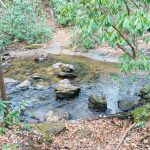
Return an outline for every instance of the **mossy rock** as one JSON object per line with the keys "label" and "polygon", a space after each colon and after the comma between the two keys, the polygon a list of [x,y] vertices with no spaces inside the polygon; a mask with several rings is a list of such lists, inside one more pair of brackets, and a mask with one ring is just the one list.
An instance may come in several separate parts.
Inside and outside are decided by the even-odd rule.
{"label": "mossy rock", "polygon": [[148,85],[149,86],[145,86],[140,90],[140,94],[143,94],[141,95],[146,94],[150,93],[150,86]]}
{"label": "mossy rock", "polygon": [[141,101],[143,104],[148,103],[150,103],[150,86],[148,85],[149,86],[144,86],[140,91],[139,96],[141,97]]}
{"label": "mossy rock", "polygon": [[135,109],[130,112],[131,116],[133,117],[135,122],[144,121],[148,121],[150,118],[150,103],[147,104],[142,106]]}
{"label": "mossy rock", "polygon": [[40,123],[36,125],[39,130],[43,133],[46,134],[50,135],[48,136],[60,134],[62,132],[66,130],[66,127],[64,122],[44,122]]}
{"label": "mossy rock", "polygon": [[42,45],[40,44],[30,44],[32,45],[28,45],[24,48],[29,49],[37,49],[42,47]]}

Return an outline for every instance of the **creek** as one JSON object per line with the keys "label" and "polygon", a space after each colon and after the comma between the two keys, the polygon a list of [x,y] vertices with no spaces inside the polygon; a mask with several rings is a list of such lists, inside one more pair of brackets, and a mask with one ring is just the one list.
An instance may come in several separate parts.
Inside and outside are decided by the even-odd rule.
{"label": "creek", "polygon": [[[6,88],[8,96],[11,100],[11,104],[15,106],[22,100],[29,103],[24,111],[24,118],[30,122],[33,122],[37,120],[44,121],[45,114],[49,111],[52,111],[59,115],[63,115],[66,113],[70,114],[71,117],[68,119],[79,119],[83,118],[90,117],[100,114],[114,114],[122,111],[118,107],[117,100],[126,99],[133,99],[137,97],[136,94],[145,84],[150,84],[150,79],[144,77],[143,74],[135,75],[136,74],[128,75],[121,72],[116,63],[112,63],[99,61],[88,58],[81,56],[55,55],[49,55],[47,60],[44,60],[40,62],[35,62],[33,58],[16,58],[11,60],[10,65],[4,67],[5,77],[17,80],[16,82],[10,82],[6,83]],[[56,100],[54,88],[61,79],[57,77],[53,68],[52,69],[52,65],[59,62],[60,62],[74,65],[77,78],[71,80],[72,83],[79,86],[81,89],[79,96],[73,98],[61,100]],[[105,95],[107,102],[107,106],[108,108],[106,112],[99,112],[92,110],[88,108],[88,99],[90,95]],[[32,83],[28,89],[22,90],[17,90],[16,87],[17,81],[20,82],[28,79]],[[33,79],[33,76],[40,76],[40,79]]]}

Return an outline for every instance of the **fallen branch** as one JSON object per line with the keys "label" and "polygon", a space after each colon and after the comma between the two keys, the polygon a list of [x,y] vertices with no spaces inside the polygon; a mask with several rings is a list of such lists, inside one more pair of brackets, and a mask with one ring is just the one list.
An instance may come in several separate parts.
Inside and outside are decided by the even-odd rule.
{"label": "fallen branch", "polygon": [[[103,115],[99,115],[92,117],[84,118],[85,121],[90,121],[102,119],[111,119],[115,118],[122,119],[127,119],[131,118],[130,113],[128,112],[120,112],[122,113],[111,114]],[[84,119],[77,119],[78,121],[82,121]]]}
{"label": "fallen branch", "polygon": [[119,150],[120,147],[127,135],[130,130],[135,127],[136,123],[134,123],[128,127],[125,131],[116,149],[114,150]]}

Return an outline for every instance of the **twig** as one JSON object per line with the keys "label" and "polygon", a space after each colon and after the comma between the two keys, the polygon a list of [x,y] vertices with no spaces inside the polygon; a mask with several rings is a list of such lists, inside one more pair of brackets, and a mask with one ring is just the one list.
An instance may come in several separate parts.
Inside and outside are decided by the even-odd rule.
{"label": "twig", "polygon": [[128,12],[128,17],[130,14],[130,9],[128,5],[126,0],[124,0],[125,5]]}
{"label": "twig", "polygon": [[134,127],[136,124],[137,123],[133,123],[133,124],[128,127],[130,128],[127,128],[122,137],[116,149],[114,150],[119,150],[120,147],[127,135],[129,131],[133,128],[134,128]]}

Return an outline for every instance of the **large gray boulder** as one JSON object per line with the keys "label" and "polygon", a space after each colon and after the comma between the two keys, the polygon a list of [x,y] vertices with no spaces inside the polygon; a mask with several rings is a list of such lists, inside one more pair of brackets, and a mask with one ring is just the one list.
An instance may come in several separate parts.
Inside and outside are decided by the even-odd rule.
{"label": "large gray boulder", "polygon": [[57,86],[55,88],[56,95],[56,99],[59,99],[72,98],[78,95],[80,91],[80,87],[73,85],[71,83],[68,79],[64,79],[64,80],[59,81]]}
{"label": "large gray boulder", "polygon": [[106,98],[103,96],[97,96],[93,95],[89,97],[88,102],[89,100],[88,106],[89,108],[96,109],[98,111],[105,112],[107,109],[107,105]]}
{"label": "large gray boulder", "polygon": [[139,106],[140,105],[140,101],[138,100],[130,100],[124,99],[126,100],[120,100],[118,101],[118,105],[119,109],[123,110],[121,111],[126,111],[131,110]]}

